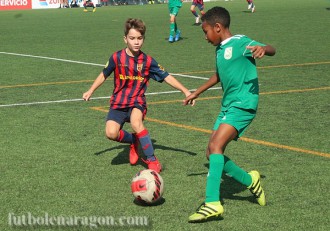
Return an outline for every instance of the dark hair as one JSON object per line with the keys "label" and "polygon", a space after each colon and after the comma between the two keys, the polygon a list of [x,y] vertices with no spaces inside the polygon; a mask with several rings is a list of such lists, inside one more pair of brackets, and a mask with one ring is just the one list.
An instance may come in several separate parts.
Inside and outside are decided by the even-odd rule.
{"label": "dark hair", "polygon": [[229,28],[230,24],[230,15],[228,11],[224,8],[222,7],[216,6],[207,11],[201,18],[202,22],[206,21],[206,22],[212,26],[213,26],[217,23],[219,23],[226,28]]}
{"label": "dark hair", "polygon": [[143,21],[139,19],[130,18],[126,20],[125,24],[124,35],[127,36],[127,33],[128,35],[130,29],[135,29],[140,32],[142,36],[144,36],[146,31],[146,27],[144,22]]}

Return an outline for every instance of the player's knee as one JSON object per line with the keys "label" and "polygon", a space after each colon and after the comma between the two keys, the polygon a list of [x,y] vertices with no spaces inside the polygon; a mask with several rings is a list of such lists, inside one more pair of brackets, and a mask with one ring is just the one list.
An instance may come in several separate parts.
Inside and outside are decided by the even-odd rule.
{"label": "player's knee", "polygon": [[210,143],[209,141],[208,148],[208,152],[209,154],[218,153],[223,154],[224,152],[224,148],[219,144],[217,142],[211,141]]}
{"label": "player's knee", "polygon": [[145,129],[142,122],[138,121],[140,122],[131,122],[131,126],[134,132],[135,131],[137,133],[138,133],[143,130]]}
{"label": "player's knee", "polygon": [[107,130],[105,134],[108,139],[116,141],[118,138],[118,132],[109,131]]}

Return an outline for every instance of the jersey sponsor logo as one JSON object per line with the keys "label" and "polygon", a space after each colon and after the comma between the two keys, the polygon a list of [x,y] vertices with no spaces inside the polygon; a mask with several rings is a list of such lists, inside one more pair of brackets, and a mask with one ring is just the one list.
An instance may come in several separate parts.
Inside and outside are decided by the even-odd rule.
{"label": "jersey sponsor logo", "polygon": [[136,80],[142,82],[144,79],[144,77],[140,76],[128,76],[121,74],[119,74],[119,78],[122,80]]}
{"label": "jersey sponsor logo", "polygon": [[231,47],[229,47],[225,49],[224,53],[224,57],[227,61],[228,60],[232,58],[232,49],[234,48]]}

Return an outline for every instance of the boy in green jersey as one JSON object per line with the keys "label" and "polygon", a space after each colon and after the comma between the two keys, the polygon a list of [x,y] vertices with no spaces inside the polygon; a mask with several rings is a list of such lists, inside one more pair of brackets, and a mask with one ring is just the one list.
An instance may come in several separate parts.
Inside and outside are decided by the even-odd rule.
{"label": "boy in green jersey", "polygon": [[179,41],[181,33],[181,32],[178,28],[176,21],[176,16],[178,15],[179,11],[182,6],[182,1],[184,0],[169,0],[168,3],[168,7],[170,14],[170,35],[168,40],[171,44],[172,43],[175,41]]}
{"label": "boy in green jersey", "polygon": [[208,11],[202,17],[202,27],[206,40],[216,47],[216,72],[206,83],[201,86],[184,100],[184,104],[188,104],[206,90],[220,82],[223,90],[223,96],[221,106],[221,111],[215,122],[206,153],[206,156],[209,161],[209,170],[207,178],[205,203],[200,206],[195,213],[189,217],[189,222],[200,222],[223,215],[224,210],[220,202],[220,185],[222,173],[224,172],[248,188],[255,197],[258,203],[263,206],[266,204],[265,194],[260,184],[260,174],[256,171],[252,171],[248,173],[239,167],[223,153],[228,143],[241,137],[245,130],[255,117],[258,104],[259,92],[257,72],[255,59],[261,58],[265,55],[271,56],[275,55],[275,50],[272,46],[263,44],[255,41],[244,35],[232,35],[229,29],[230,23],[230,14],[225,8],[219,7],[214,7]]}

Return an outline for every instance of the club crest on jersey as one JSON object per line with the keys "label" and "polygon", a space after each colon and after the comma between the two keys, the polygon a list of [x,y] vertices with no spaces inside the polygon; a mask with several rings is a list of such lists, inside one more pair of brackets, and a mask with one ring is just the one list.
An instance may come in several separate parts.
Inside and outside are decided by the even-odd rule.
{"label": "club crest on jersey", "polygon": [[143,65],[144,64],[137,64],[137,69],[138,71],[142,71]]}
{"label": "club crest on jersey", "polygon": [[234,48],[231,47],[229,47],[225,49],[224,53],[224,57],[227,61],[228,60],[232,58],[232,49]]}

